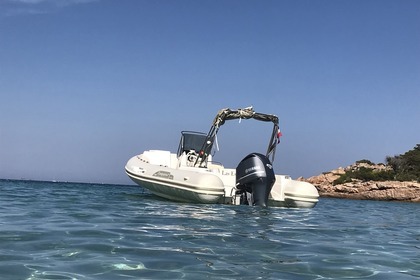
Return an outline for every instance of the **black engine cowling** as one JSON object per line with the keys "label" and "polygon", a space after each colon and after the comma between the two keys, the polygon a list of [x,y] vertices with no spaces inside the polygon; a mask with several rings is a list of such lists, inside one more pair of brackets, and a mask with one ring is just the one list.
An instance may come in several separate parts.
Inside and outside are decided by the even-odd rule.
{"label": "black engine cowling", "polygon": [[236,169],[236,186],[241,196],[241,204],[248,204],[266,207],[268,203],[268,198],[275,181],[275,176],[271,162],[266,156],[258,153],[251,153],[244,158],[239,164]]}

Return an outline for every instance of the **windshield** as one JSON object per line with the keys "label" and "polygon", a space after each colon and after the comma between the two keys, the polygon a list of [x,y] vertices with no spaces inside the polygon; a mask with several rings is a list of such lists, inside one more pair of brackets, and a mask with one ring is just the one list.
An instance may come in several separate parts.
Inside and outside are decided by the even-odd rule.
{"label": "windshield", "polygon": [[206,136],[207,136],[205,133],[189,131],[182,131],[181,134],[182,134],[181,139],[178,150],[178,156],[180,156],[184,151],[187,152],[193,150],[197,152],[197,153],[200,151],[204,144],[206,140]]}

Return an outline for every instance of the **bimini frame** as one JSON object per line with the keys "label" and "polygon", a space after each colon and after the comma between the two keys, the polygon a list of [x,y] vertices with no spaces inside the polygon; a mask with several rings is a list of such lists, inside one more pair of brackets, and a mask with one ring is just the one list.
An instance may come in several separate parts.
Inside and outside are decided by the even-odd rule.
{"label": "bimini frame", "polygon": [[255,119],[259,121],[270,122],[270,121],[274,123],[273,131],[269,142],[266,154],[267,158],[273,163],[274,160],[276,147],[279,142],[279,138],[281,135],[279,128],[279,121],[277,116],[269,114],[258,113],[254,111],[252,107],[247,107],[247,108],[235,110],[232,110],[228,108],[220,110],[216,116],[210,129],[206,137],[206,139],[199,153],[199,157],[197,158],[196,163],[205,163],[209,154],[210,154],[216,136],[220,127],[220,126],[224,124],[226,120],[241,119]]}

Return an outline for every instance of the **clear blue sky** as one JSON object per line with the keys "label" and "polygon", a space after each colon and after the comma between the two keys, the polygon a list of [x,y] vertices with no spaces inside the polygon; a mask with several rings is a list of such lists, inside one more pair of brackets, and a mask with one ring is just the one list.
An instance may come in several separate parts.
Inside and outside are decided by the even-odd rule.
{"label": "clear blue sky", "polygon": [[[124,172],[125,163],[130,157],[150,148],[176,151],[181,130],[195,130],[207,132],[218,109],[229,107],[235,109],[252,105],[256,111],[278,115],[283,136],[274,162],[276,173],[307,177],[364,159],[382,163],[386,156],[404,153],[420,142],[420,0],[383,0],[357,1],[321,0],[317,1],[175,0],[0,0],[0,178],[18,178],[112,183],[131,183]],[[231,121],[221,128],[219,140],[220,150],[215,157],[232,168],[247,154],[267,145],[271,127],[249,119],[241,122]],[[238,128],[246,132],[235,135]]]}

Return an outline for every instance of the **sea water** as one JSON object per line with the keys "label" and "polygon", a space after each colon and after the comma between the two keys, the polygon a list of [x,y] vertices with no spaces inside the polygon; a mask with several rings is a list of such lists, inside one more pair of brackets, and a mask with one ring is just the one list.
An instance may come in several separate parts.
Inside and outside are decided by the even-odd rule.
{"label": "sea water", "polygon": [[395,202],[364,201],[322,198],[314,209],[263,208],[247,206],[207,205],[178,203],[160,199],[140,187],[110,185],[0,180],[0,279],[198,279],[420,279],[420,204]]}

